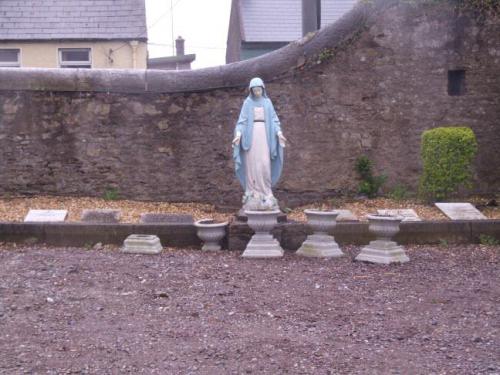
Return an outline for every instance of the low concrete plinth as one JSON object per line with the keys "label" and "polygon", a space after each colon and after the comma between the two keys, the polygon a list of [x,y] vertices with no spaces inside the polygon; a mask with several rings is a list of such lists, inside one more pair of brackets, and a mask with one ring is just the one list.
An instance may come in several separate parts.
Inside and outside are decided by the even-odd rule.
{"label": "low concrete plinth", "polygon": [[344,255],[338,245],[335,241],[334,237],[326,234],[314,234],[309,236],[296,253],[298,255],[310,257],[340,257]]}
{"label": "low concrete plinth", "polygon": [[283,257],[284,251],[281,247],[278,241],[270,234],[260,233],[255,233],[252,237],[245,250],[242,255],[242,257],[247,258],[276,258]]}
{"label": "low concrete plinth", "polygon": [[162,250],[162,246],[158,237],[154,235],[138,234],[134,234],[127,237],[124,242],[124,246],[122,247],[121,251],[125,253],[144,254],[159,254]]}
{"label": "low concrete plinth", "polygon": [[406,255],[404,247],[399,245],[395,242],[392,241],[376,240],[375,241],[371,241],[368,245],[362,248],[360,254],[354,259],[357,261],[364,261],[374,263],[384,264],[397,263],[403,263],[409,261],[409,257]]}

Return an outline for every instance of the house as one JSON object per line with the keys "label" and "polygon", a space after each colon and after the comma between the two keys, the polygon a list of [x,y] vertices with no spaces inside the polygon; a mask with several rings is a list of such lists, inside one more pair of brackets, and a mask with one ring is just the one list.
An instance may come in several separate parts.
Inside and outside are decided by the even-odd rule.
{"label": "house", "polygon": [[175,40],[176,48],[176,55],[174,56],[151,58],[148,59],[148,69],[171,70],[191,70],[191,63],[196,59],[196,54],[190,54],[186,55],[184,46],[186,41],[180,36]]}
{"label": "house", "polygon": [[147,64],[147,32],[145,6],[144,0],[0,0],[0,67],[78,68],[132,68],[145,69]]}
{"label": "house", "polygon": [[226,55],[226,63],[244,60],[261,55],[282,47],[291,42],[300,38],[308,32],[334,22],[355,5],[358,0],[232,0]]}

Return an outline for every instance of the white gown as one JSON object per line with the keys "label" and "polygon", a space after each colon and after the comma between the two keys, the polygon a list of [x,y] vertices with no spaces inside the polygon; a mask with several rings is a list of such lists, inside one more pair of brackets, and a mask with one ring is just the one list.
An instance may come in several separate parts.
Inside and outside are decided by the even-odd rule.
{"label": "white gown", "polygon": [[270,153],[266,133],[264,107],[254,107],[254,120],[252,138],[252,143],[250,149],[244,153],[246,169],[246,190],[245,195],[246,201],[244,205],[244,209],[273,209],[277,207],[277,202],[272,193],[271,168]]}

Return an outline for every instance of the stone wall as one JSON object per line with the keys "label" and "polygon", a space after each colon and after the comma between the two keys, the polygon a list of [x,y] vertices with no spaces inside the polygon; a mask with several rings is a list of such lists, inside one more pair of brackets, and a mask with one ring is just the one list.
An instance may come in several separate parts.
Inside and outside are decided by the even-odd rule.
{"label": "stone wall", "polygon": [[[121,196],[145,200],[194,201],[215,203],[221,205],[237,205],[242,191],[234,177],[230,146],[234,125],[246,92],[245,86],[252,76],[263,76],[290,143],[286,153],[284,173],[277,189],[278,196],[289,206],[343,193],[354,192],[358,183],[354,168],[355,159],[364,153],[374,161],[376,172],[388,175],[386,191],[398,183],[416,189],[421,170],[420,139],[422,131],[438,126],[467,125],[473,129],[478,139],[479,152],[475,165],[476,191],[497,194],[500,190],[500,50],[500,21],[494,19],[478,20],[472,15],[458,13],[446,4],[413,6],[382,0],[359,6],[337,23],[269,55],[221,67],[188,72],[136,71],[92,71],[0,69],[0,193],[9,193],[101,196],[106,190],[117,189]],[[465,70],[465,94],[457,97],[448,95],[448,70]]]}

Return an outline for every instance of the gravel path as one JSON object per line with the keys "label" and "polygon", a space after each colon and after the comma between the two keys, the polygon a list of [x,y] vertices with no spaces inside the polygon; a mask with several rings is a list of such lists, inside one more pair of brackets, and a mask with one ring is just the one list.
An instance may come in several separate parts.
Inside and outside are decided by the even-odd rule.
{"label": "gravel path", "polygon": [[499,308],[500,302],[499,268],[500,247],[470,246],[437,247],[413,246],[407,250],[412,261],[403,265],[383,266],[351,262],[360,249],[356,247],[342,248],[349,256],[333,260],[299,258],[290,253],[280,260],[242,260],[237,252],[203,253],[198,250],[167,250],[159,256],[144,256],[119,253],[117,248],[107,247],[103,249],[21,247],[5,244],[0,247],[0,374],[88,374],[158,373],[162,374],[500,374]]}
{"label": "gravel path", "polygon": [[[197,220],[210,217],[223,221],[230,219],[238,209],[227,213],[219,211],[212,205],[207,204],[191,203],[147,202],[128,200],[106,200],[98,198],[84,197],[77,197],[38,196],[34,197],[0,197],[0,221],[13,222],[22,222],[30,209],[68,209],[68,216],[67,221],[80,221],[83,209],[117,209],[121,211],[121,222],[128,223],[134,223],[139,222],[142,213],[161,213],[190,214]],[[449,220],[444,214],[433,205],[424,203],[417,200],[394,200],[383,198],[355,200],[341,198],[296,208],[286,213],[290,220],[307,221],[303,211],[307,208],[330,209],[348,209],[360,220],[366,220],[365,215],[374,214],[379,209],[413,209],[422,220]],[[487,202],[500,202],[500,197],[495,200],[483,198],[474,198],[469,201],[478,207],[485,216],[490,219],[500,219],[500,206],[487,206]]]}

